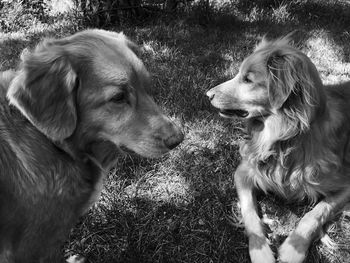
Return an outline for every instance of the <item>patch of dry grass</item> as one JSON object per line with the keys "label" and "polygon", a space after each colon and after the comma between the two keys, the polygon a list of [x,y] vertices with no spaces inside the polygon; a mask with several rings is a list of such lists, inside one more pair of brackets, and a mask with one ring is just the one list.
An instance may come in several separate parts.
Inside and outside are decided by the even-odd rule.
{"label": "patch of dry grass", "polygon": [[[164,110],[185,128],[186,138],[181,146],[159,160],[148,160],[135,156],[121,156],[117,167],[113,169],[107,177],[101,199],[72,231],[65,248],[66,255],[77,253],[88,257],[91,262],[167,262],[204,263],[249,262],[247,240],[235,214],[239,215],[232,175],[239,162],[238,145],[245,136],[240,122],[220,119],[210,106],[204,92],[235,74],[241,61],[252,51],[259,38],[263,35],[279,36],[296,29],[302,30],[305,34],[303,41],[304,50],[316,64],[324,81],[328,83],[349,79],[349,52],[350,34],[346,15],[350,8],[344,1],[329,1],[328,5],[321,1],[241,1],[237,0],[213,9],[212,13],[207,14],[205,20],[201,20],[195,12],[185,17],[148,22],[142,25],[112,29],[124,32],[143,47],[143,60],[153,76],[154,84],[152,94]],[[269,236],[275,249],[298,221],[310,208],[307,204],[289,204],[272,196],[262,196],[258,198],[262,216],[271,220]],[[312,245],[307,262],[314,263],[346,262],[350,257],[350,216],[343,214],[327,226],[328,235],[338,244],[337,250],[330,250],[318,241]],[[43,36],[61,36],[75,31],[76,27],[50,28],[0,35],[1,69],[13,67],[22,48],[33,45]],[[328,6],[329,10],[324,19],[322,15]]]}

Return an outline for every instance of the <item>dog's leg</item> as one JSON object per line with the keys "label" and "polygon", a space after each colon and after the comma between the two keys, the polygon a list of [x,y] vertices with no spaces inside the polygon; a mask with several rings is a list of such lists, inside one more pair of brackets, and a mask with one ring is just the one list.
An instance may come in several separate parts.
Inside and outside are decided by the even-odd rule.
{"label": "dog's leg", "polygon": [[279,248],[279,259],[281,263],[299,263],[303,262],[306,256],[307,251],[311,243],[326,222],[329,221],[332,216],[337,213],[341,207],[345,205],[350,199],[350,191],[347,189],[336,195],[326,198],[322,201],[317,204],[310,212],[306,213],[304,217],[300,221],[298,225],[294,231],[290,233],[288,237]]}
{"label": "dog's leg", "polygon": [[10,261],[11,255],[11,253],[9,251],[5,250],[3,251],[1,251],[0,254],[0,262],[3,263],[8,263],[12,261]]}
{"label": "dog's leg", "polygon": [[85,263],[86,261],[87,260],[83,257],[78,255],[72,255],[74,256],[70,256],[66,261],[66,263]]}
{"label": "dog's leg", "polygon": [[249,179],[249,168],[246,164],[242,163],[237,169],[234,176],[235,182],[236,187],[239,199],[243,221],[249,240],[249,252],[252,263],[274,263],[275,259],[272,251],[269,245],[268,239],[265,236],[263,227],[260,219],[257,212],[255,198],[253,192],[254,187],[252,183]]}

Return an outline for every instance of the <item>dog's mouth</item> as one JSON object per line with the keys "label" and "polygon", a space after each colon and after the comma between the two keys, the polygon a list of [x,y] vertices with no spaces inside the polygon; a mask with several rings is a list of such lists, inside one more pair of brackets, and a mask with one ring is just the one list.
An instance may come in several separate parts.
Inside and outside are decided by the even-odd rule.
{"label": "dog's mouth", "polygon": [[248,116],[249,114],[249,112],[244,110],[238,109],[220,109],[219,112],[219,114],[223,117],[229,118],[236,117],[244,118]]}

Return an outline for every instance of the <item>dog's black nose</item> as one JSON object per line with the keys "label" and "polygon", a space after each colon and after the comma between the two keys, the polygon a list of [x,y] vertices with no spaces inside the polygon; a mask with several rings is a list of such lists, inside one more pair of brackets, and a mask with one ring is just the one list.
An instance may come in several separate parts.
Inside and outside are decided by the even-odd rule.
{"label": "dog's black nose", "polygon": [[214,98],[215,94],[216,93],[212,92],[212,90],[210,90],[205,94],[208,96],[210,101]]}
{"label": "dog's black nose", "polygon": [[184,138],[184,136],[182,132],[179,133],[179,134],[171,136],[164,140],[164,144],[165,144],[167,148],[171,150],[172,149],[179,145],[183,140]]}

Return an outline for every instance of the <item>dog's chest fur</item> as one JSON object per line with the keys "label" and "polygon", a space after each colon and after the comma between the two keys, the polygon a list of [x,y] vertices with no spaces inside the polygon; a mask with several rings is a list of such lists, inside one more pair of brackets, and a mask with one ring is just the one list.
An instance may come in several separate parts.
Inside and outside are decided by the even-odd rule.
{"label": "dog's chest fur", "polygon": [[277,154],[271,155],[266,159],[260,159],[249,152],[249,143],[245,143],[245,145],[241,147],[241,153],[250,168],[249,177],[254,183],[259,188],[265,192],[269,192],[270,191],[275,193],[286,199],[303,199],[307,196],[309,196],[313,199],[317,199],[319,192],[307,182],[307,172],[309,176],[318,174],[318,171],[310,166],[302,168],[301,166],[291,167]]}
{"label": "dog's chest fur", "polygon": [[[339,187],[350,181],[350,176],[346,175],[350,169],[349,162],[346,161],[350,153],[347,141],[348,133],[345,131],[349,130],[347,125],[340,125],[337,129],[327,130],[325,126],[319,127],[312,127],[313,130],[304,134],[300,134],[292,138],[282,141],[269,140],[263,130],[252,132],[250,140],[244,141],[240,150],[243,160],[250,168],[249,177],[254,183],[259,188],[266,192],[271,191],[289,200],[302,199],[307,199],[315,201],[321,196],[333,191],[338,191]],[[330,126],[326,122],[326,126]]]}

